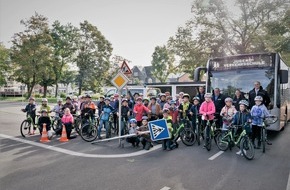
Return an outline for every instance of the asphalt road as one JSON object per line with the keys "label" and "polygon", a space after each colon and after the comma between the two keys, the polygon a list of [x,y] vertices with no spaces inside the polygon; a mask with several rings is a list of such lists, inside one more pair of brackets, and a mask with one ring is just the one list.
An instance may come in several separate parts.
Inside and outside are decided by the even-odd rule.
{"label": "asphalt road", "polygon": [[26,116],[18,110],[26,103],[0,103],[0,190],[26,190],[30,189],[45,190],[67,189],[74,190],[86,189],[109,190],[134,190],[138,189],[147,190],[200,190],[234,190],[263,190],[290,190],[290,179],[289,175],[290,167],[290,130],[289,126],[282,132],[269,134],[272,145],[267,147],[265,155],[258,149],[254,160],[249,161],[235,153],[237,149],[221,153],[214,144],[213,149],[209,152],[197,145],[187,147],[181,144],[179,148],[172,151],[162,151],[159,144],[153,150],[149,152],[134,148],[126,143],[124,148],[118,148],[118,141],[106,142],[94,145],[85,142],[79,137],[66,143],[61,143],[56,139],[46,144],[40,143],[38,136],[25,139],[20,136],[19,127],[21,122]]}

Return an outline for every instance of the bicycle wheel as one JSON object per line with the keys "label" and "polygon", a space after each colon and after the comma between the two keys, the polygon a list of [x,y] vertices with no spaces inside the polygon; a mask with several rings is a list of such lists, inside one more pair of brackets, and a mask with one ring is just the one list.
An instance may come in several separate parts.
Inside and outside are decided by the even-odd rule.
{"label": "bicycle wheel", "polygon": [[85,124],[81,127],[80,132],[80,134],[81,138],[85,141],[90,142],[94,141],[97,137],[97,126],[96,126],[92,124]]}
{"label": "bicycle wheel", "polygon": [[263,127],[262,126],[261,133],[261,138],[262,152],[265,153],[266,143],[266,129]]}
{"label": "bicycle wheel", "polygon": [[198,145],[200,145],[201,141],[200,142],[201,135],[200,131],[200,127],[198,124],[196,127],[196,137]]}
{"label": "bicycle wheel", "polygon": [[52,124],[52,128],[55,132],[56,131],[59,129],[61,129],[62,125],[60,121],[61,120],[54,120]]}
{"label": "bicycle wheel", "polygon": [[21,123],[20,130],[21,134],[24,138],[30,136],[33,131],[33,127],[31,126],[31,122],[27,120],[25,120]]}
{"label": "bicycle wheel", "polygon": [[184,129],[184,130],[180,132],[180,136],[181,140],[186,146],[190,146],[194,145],[194,144],[196,140],[196,135],[193,131],[192,129]]}
{"label": "bicycle wheel", "polygon": [[81,120],[80,119],[76,119],[74,124],[73,124],[75,131],[79,134],[80,134],[81,122]]}
{"label": "bicycle wheel", "polygon": [[219,133],[216,138],[216,142],[219,149],[223,151],[226,151],[229,147],[229,140],[226,136],[224,139],[224,135],[221,133]]}
{"label": "bicycle wheel", "polygon": [[244,157],[249,160],[252,160],[254,158],[255,152],[253,144],[249,138],[250,137],[245,136],[241,139],[240,144],[240,148]]}

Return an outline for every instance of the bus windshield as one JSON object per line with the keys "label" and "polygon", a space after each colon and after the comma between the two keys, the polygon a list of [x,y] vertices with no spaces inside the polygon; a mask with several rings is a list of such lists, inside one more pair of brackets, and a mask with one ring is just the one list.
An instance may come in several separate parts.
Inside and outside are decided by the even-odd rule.
{"label": "bus windshield", "polygon": [[247,93],[251,90],[253,89],[254,85],[253,85],[255,81],[259,81],[261,82],[261,86],[268,92],[271,97],[271,100],[273,100],[274,90],[274,69],[273,67],[269,67],[260,69],[262,68],[253,69],[255,68],[247,69],[230,70],[218,71],[211,71],[210,74],[209,89],[212,90],[215,88],[220,88],[223,94],[228,95],[226,96],[234,97],[235,91],[237,89],[241,90],[243,93]]}

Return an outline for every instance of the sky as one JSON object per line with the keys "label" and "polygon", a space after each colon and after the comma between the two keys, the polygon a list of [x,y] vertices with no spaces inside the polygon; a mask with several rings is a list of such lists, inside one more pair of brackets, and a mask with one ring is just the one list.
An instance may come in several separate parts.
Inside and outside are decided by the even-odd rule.
{"label": "sky", "polygon": [[185,22],[192,17],[191,8],[192,0],[0,0],[0,40],[6,47],[10,47],[11,43],[9,42],[14,34],[25,29],[20,24],[20,20],[29,18],[36,12],[47,17],[50,23],[58,19],[62,24],[71,23],[75,26],[79,26],[79,23],[87,20],[98,28],[106,38],[111,42],[113,49],[113,55],[121,56],[131,61],[129,67],[136,65],[150,65],[155,47],[159,45],[165,45],[170,36],[175,34],[179,26],[184,26]]}

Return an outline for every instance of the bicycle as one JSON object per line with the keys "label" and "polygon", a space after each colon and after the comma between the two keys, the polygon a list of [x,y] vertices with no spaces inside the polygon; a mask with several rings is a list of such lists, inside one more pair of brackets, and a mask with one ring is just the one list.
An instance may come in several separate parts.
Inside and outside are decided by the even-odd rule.
{"label": "bicycle", "polygon": [[[217,135],[216,140],[217,138],[217,145],[220,150],[225,151],[228,149],[233,150],[231,149],[235,146],[239,147],[241,151],[243,156],[245,156],[246,159],[251,160],[254,158],[255,153],[254,146],[246,132],[245,127],[250,124],[249,123],[245,123],[245,125],[230,125],[228,130],[224,132],[226,133],[225,134],[221,133]],[[243,129],[239,136],[236,134],[236,130],[240,127],[244,128]]]}
{"label": "bicycle", "polygon": [[62,125],[61,118],[62,118],[62,114],[59,112],[55,112],[59,114],[58,116],[51,116],[52,124],[53,125],[51,125],[53,130],[56,131],[59,129],[61,129]]}
{"label": "bicycle", "polygon": [[35,121],[36,119],[35,123],[34,123],[32,118],[30,114],[27,114],[26,119],[23,121],[22,122],[20,126],[20,130],[21,134],[24,138],[28,137],[32,135],[34,135],[34,131],[36,131],[37,127],[39,130],[39,127],[37,123],[37,120],[40,115],[36,115]]}
{"label": "bicycle", "polygon": [[97,128],[96,121],[91,118],[92,117],[89,117],[86,122],[82,125],[79,132],[80,132],[79,134],[83,140],[88,141],[86,142],[91,142],[95,140],[97,137]]}
{"label": "bicycle", "polygon": [[174,137],[173,142],[175,142],[175,144],[180,137],[181,139],[181,141],[187,146],[193,146],[196,141],[196,135],[194,131],[192,129],[191,122],[187,119],[183,119],[183,120],[179,126],[177,128],[173,134]]}
{"label": "bicycle", "polygon": [[263,124],[261,130],[261,138],[262,152],[265,153],[266,149],[266,143],[269,144],[267,137],[267,130],[266,128],[272,124],[276,123],[278,119],[277,116],[270,115],[272,116],[267,116],[263,118]]}
{"label": "bicycle", "polygon": [[[204,130],[205,138],[205,143],[204,147],[209,151],[211,150],[212,140],[213,138],[215,141],[215,143],[217,143],[216,139],[217,135],[221,133],[221,130],[216,128],[216,121],[219,119],[214,119],[212,124],[210,124],[210,120],[207,120],[206,125]],[[209,128],[211,129],[208,129]]]}

